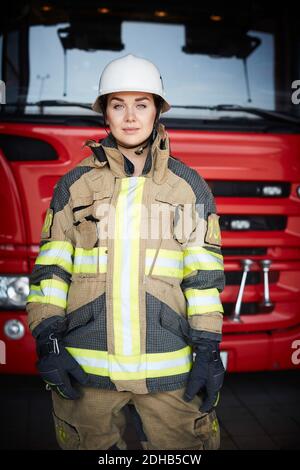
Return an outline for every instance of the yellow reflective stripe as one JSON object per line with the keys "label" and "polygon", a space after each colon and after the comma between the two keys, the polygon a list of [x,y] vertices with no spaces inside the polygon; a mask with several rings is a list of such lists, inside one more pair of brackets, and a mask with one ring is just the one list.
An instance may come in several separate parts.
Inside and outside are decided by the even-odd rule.
{"label": "yellow reflective stripe", "polygon": [[74,249],[70,242],[62,241],[53,241],[44,244],[41,248],[38,256],[36,260],[36,264],[43,265],[56,265],[62,268],[69,273],[72,273],[72,257]]}
{"label": "yellow reflective stripe", "polygon": [[192,366],[191,346],[186,347],[176,351],[165,353],[144,354],[133,356],[125,356],[108,354],[106,351],[97,351],[68,347],[66,348],[70,353],[82,367],[85,372],[97,375],[109,376],[113,380],[121,380],[126,379],[137,380],[149,378],[170,376],[189,372]]}
{"label": "yellow reflective stripe", "polygon": [[121,186],[116,206],[115,219],[114,249],[113,292],[113,321],[115,350],[117,354],[132,355],[139,354],[140,350],[139,290],[135,287],[139,284],[139,268],[140,242],[139,238],[142,208],[141,203],[145,178],[141,177],[122,178]]}
{"label": "yellow reflective stripe", "polygon": [[184,256],[195,253],[199,253],[208,254],[213,256],[217,258],[221,261],[223,261],[223,255],[219,253],[214,252],[202,246],[189,246],[184,249]]}
{"label": "yellow reflective stripe", "polygon": [[196,289],[186,289],[185,294],[187,301],[187,311],[188,315],[207,313],[215,312],[215,311],[223,313],[223,308],[222,304],[220,300],[219,292],[215,287],[210,289],[202,289],[204,290]]}
{"label": "yellow reflective stripe", "polygon": [[[164,249],[160,249],[156,258],[154,266],[152,272],[153,275],[159,275],[173,277],[177,278],[182,279],[183,273],[183,255],[181,251],[172,250]],[[149,275],[150,271],[156,251],[155,249],[146,249],[146,257],[145,274]]]}
{"label": "yellow reflective stripe", "polygon": [[182,271],[183,270],[169,267],[160,267],[156,265],[155,265],[152,272],[153,275],[162,276],[172,277],[174,278],[181,279],[182,277]]}
{"label": "yellow reflective stripe", "polygon": [[72,255],[74,250],[73,246],[70,242],[66,241],[52,241],[50,242],[44,243],[40,249],[40,252],[46,251],[50,249],[60,249],[66,251],[67,251]]}
{"label": "yellow reflective stripe", "polygon": [[217,304],[213,304],[204,306],[190,306],[188,305],[187,309],[187,313],[190,317],[190,315],[201,314],[216,312],[218,312],[223,313],[223,309],[222,304],[218,303]]}
{"label": "yellow reflective stripe", "polygon": [[66,309],[66,300],[69,287],[67,283],[58,280],[52,279],[41,280],[40,285],[30,285],[30,292],[27,298],[27,302],[36,302],[38,303],[55,305]]}
{"label": "yellow reflective stripe", "polygon": [[186,298],[198,297],[202,297],[219,296],[219,292],[217,288],[201,289],[196,289],[190,288],[185,290],[185,294]]}
{"label": "yellow reflective stripe", "polygon": [[75,248],[74,259],[73,272],[77,274],[80,273],[97,273],[98,267],[100,273],[106,273],[107,269],[107,247],[97,247],[90,249],[86,249],[77,247]]}
{"label": "yellow reflective stripe", "polygon": [[[124,215],[126,204],[126,192],[121,189],[117,202],[115,215],[114,258],[113,283],[113,305],[112,303],[113,317],[114,343],[116,352],[120,352],[123,351],[123,339],[122,316],[122,278],[120,266],[123,266],[122,255],[122,243],[124,220],[125,215]],[[124,179],[122,182],[122,186],[124,189]],[[129,183],[129,177],[127,180]]]}
{"label": "yellow reflective stripe", "polygon": [[184,269],[183,276],[185,277],[194,271],[201,270],[224,270],[223,261],[223,257],[221,254],[215,253],[200,246],[192,246],[194,247],[189,247],[184,250]]}
{"label": "yellow reflective stripe", "polygon": [[97,273],[98,255],[98,247],[90,249],[79,248],[75,248],[74,259],[73,272],[77,274],[80,273]]}
{"label": "yellow reflective stripe", "polygon": [[131,301],[130,310],[130,316],[132,336],[131,352],[133,355],[140,354],[140,350],[141,346],[140,342],[141,338],[140,331],[140,316],[139,293],[139,289],[136,287],[139,283],[139,276],[140,268],[139,270],[140,248],[140,239],[139,235],[141,228],[142,206],[142,198],[145,178],[137,178],[137,185],[135,189],[133,203],[128,205],[131,211],[132,209],[132,219],[129,221],[131,233],[130,242],[131,255],[130,260],[130,303]]}
{"label": "yellow reflective stripe", "polygon": [[73,267],[73,272],[74,274],[85,273],[89,273],[93,274],[97,273],[97,265],[83,264],[78,265]]}
{"label": "yellow reflective stripe", "polygon": [[[159,253],[158,256],[165,258],[176,259],[174,260],[182,261],[182,251],[173,250],[165,249],[159,249]],[[146,256],[153,259],[157,250],[148,248],[147,250],[146,248]]]}

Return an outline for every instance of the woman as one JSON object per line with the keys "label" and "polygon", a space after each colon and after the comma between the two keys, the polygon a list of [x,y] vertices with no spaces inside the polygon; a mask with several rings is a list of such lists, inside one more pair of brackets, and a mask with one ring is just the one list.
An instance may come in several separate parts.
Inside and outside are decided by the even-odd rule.
{"label": "woman", "polygon": [[165,98],[161,76],[156,66],[149,61],[131,54],[108,63],[101,76],[98,96],[92,108],[102,113],[111,132],[102,142],[87,141],[93,153],[59,180],[45,219],[40,250],[31,278],[31,289],[27,305],[29,324],[37,343],[38,371],[52,390],[54,417],[58,442],[64,449],[127,449],[123,436],[125,425],[124,406],[130,403],[140,432],[140,438],[145,449],[217,449],[219,445],[219,428],[214,409],[223,380],[224,369],[219,355],[223,311],[218,294],[224,286],[220,233],[213,197],[207,185],[198,173],[170,155],[168,136],[163,125],[159,123],[160,114],[171,109]]}

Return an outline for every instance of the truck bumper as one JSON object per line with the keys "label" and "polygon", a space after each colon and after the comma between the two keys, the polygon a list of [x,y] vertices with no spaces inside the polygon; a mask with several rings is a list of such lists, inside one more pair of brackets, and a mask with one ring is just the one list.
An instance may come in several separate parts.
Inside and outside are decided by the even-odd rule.
{"label": "truck bumper", "polygon": [[294,328],[255,333],[250,333],[224,334],[221,346],[221,350],[227,353],[227,368],[228,372],[241,372],[284,369],[300,369],[300,324]]}

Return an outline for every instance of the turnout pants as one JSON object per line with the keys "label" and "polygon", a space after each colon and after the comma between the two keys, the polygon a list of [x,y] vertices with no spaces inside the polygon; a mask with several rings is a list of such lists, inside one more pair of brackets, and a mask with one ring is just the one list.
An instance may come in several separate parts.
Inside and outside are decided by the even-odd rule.
{"label": "turnout pants", "polygon": [[183,400],[184,389],[147,394],[139,394],[84,387],[81,398],[73,401],[60,398],[57,394],[52,393],[53,403],[53,414],[57,439],[61,449],[95,450],[124,449],[128,448],[124,439],[124,433],[126,425],[126,416],[123,408],[128,404],[142,447],[146,450],[157,449],[161,450],[182,449],[188,450],[205,449],[215,450],[219,448],[220,440],[220,432],[215,410],[208,414],[200,412],[201,398],[197,395],[191,402],[187,403]]}

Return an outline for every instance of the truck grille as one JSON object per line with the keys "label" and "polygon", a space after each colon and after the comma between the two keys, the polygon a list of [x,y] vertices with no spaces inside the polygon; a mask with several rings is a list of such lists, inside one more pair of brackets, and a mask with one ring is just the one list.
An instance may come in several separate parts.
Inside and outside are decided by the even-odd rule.
{"label": "truck grille", "polygon": [[237,247],[239,248],[229,247],[231,248],[222,247],[222,252],[224,256],[256,256],[265,255],[267,254],[267,250],[266,248],[258,247],[241,247],[243,248]]}
{"label": "truck grille", "polygon": [[266,181],[208,181],[208,183],[214,195],[214,196],[229,197],[247,197],[278,198],[282,197],[286,198],[289,197],[291,190],[291,184],[286,182]]}
{"label": "truck grille", "polygon": [[220,224],[221,230],[228,231],[266,231],[283,230],[286,228],[287,220],[287,216],[274,216],[266,215],[262,216],[258,215],[237,215],[220,215]]}

